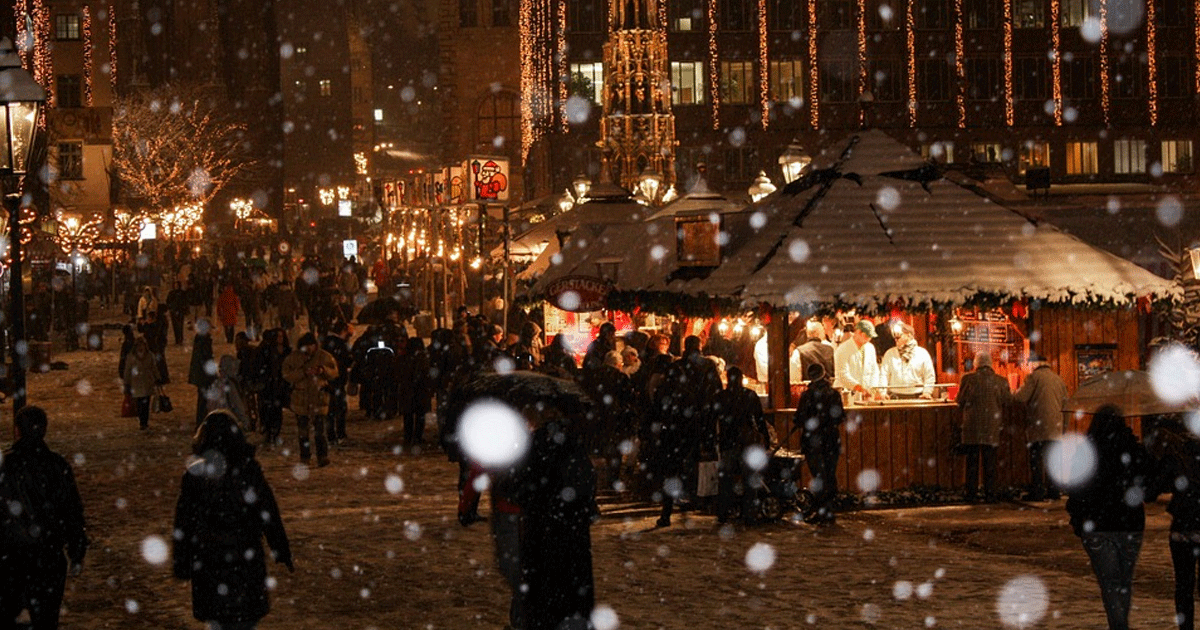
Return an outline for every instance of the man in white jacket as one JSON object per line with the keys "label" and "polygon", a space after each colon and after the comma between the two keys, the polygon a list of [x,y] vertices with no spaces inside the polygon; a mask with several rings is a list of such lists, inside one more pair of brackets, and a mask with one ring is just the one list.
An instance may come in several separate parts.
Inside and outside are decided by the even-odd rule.
{"label": "man in white jacket", "polygon": [[912,326],[906,323],[899,323],[893,328],[896,344],[884,354],[881,368],[884,382],[887,387],[886,396],[890,398],[903,399],[931,399],[936,378],[936,372],[929,352],[918,344],[915,339],[915,332]]}

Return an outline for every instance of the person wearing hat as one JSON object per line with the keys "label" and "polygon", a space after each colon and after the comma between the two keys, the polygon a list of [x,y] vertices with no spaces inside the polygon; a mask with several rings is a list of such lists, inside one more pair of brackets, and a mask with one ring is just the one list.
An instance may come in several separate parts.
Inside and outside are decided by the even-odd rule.
{"label": "person wearing hat", "polygon": [[1026,500],[1041,501],[1048,497],[1052,500],[1058,499],[1060,494],[1046,476],[1045,454],[1050,444],[1062,437],[1063,428],[1063,408],[1068,397],[1067,385],[1049,364],[1036,355],[1031,355],[1028,362],[1034,368],[1014,396],[1015,402],[1025,406],[1027,422],[1026,434],[1031,474],[1031,485]]}
{"label": "person wearing hat", "polygon": [[834,387],[860,394],[865,398],[876,397],[876,388],[881,384],[879,369],[874,346],[869,341],[877,336],[874,325],[868,320],[862,319],[855,324],[851,336],[836,349],[834,360],[835,370]]}
{"label": "person wearing hat", "polygon": [[936,372],[929,352],[918,344],[915,339],[915,331],[911,325],[901,322],[893,328],[896,344],[884,353],[881,369],[883,382],[887,387],[886,396],[891,398],[906,399],[932,399],[933,390],[936,379]]}
{"label": "person wearing hat", "polygon": [[983,465],[982,483],[985,499],[992,500],[997,477],[997,455],[1005,408],[1013,400],[1007,380],[992,369],[993,360],[990,353],[981,350],[975,357],[975,371],[963,375],[956,401],[962,412],[961,446],[960,451],[966,455],[965,497],[969,500],[976,500],[979,486],[979,470],[981,460]]}

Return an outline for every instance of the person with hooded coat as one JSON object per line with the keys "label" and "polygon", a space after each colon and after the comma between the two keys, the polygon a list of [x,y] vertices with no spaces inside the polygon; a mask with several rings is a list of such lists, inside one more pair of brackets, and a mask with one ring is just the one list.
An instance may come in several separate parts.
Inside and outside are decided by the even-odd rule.
{"label": "person with hooded coat", "polygon": [[294,570],[289,544],[274,494],[239,425],[229,413],[218,410],[206,416],[192,441],[193,456],[183,476],[175,513],[172,555],[174,577],[191,581],[193,617],[221,630],[250,630],[269,612],[266,561],[263,544],[265,536],[274,560]]}
{"label": "person with hooded coat", "polygon": [[206,319],[201,318],[196,322],[188,373],[188,383],[196,387],[197,393],[195,420],[197,427],[202,422],[209,409],[207,398],[208,390],[217,378],[215,371],[213,345],[210,333],[210,325]]}
{"label": "person with hooded coat", "polygon": [[1128,630],[1134,568],[1140,551],[1145,524],[1144,501],[1153,501],[1153,468],[1147,451],[1126,424],[1121,410],[1114,405],[1104,405],[1095,412],[1087,432],[1087,440],[1094,449],[1096,466],[1094,474],[1080,485],[1070,489],[1066,507],[1074,533],[1080,538],[1098,581],[1110,630]]}

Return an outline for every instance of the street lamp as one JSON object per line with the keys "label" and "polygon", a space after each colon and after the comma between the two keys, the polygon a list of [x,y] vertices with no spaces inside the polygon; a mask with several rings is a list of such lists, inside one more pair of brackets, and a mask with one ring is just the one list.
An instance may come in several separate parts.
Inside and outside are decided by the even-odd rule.
{"label": "street lamp", "polygon": [[793,142],[785,150],[778,159],[782,172],[785,183],[790,183],[797,180],[813,159],[807,154],[799,144]]}
{"label": "street lamp", "polygon": [[760,171],[758,176],[748,190],[750,196],[753,202],[757,202],[775,192],[776,188],[767,176],[764,171]]}
{"label": "street lamp", "polygon": [[26,404],[26,364],[28,357],[28,345],[25,336],[25,327],[20,238],[20,204],[19,184],[27,169],[40,107],[46,100],[45,91],[23,67],[10,39],[6,37],[0,40],[0,121],[5,130],[0,137],[0,175],[4,180],[4,199],[9,215],[10,297],[10,324],[11,336],[13,405],[14,415]]}
{"label": "street lamp", "polygon": [[584,198],[585,198],[590,190],[592,183],[586,176],[581,174],[573,180],[572,185],[575,195],[575,199],[576,203],[580,202]]}
{"label": "street lamp", "polygon": [[658,201],[658,194],[663,182],[663,176],[653,169],[648,168],[641,173],[638,179],[638,187],[643,196],[651,203]]}
{"label": "street lamp", "polygon": [[569,193],[564,193],[559,199],[557,203],[560,213],[564,213],[570,211],[574,206],[576,202]]}

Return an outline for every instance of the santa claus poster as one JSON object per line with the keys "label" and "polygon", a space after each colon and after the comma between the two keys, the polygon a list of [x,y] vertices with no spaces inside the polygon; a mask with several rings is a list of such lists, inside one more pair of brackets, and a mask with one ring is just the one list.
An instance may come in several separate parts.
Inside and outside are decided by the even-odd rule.
{"label": "santa claus poster", "polygon": [[481,203],[504,202],[509,199],[509,161],[506,157],[483,156],[473,156],[468,158],[465,167],[465,173],[469,181],[467,188],[467,193],[471,202]]}

